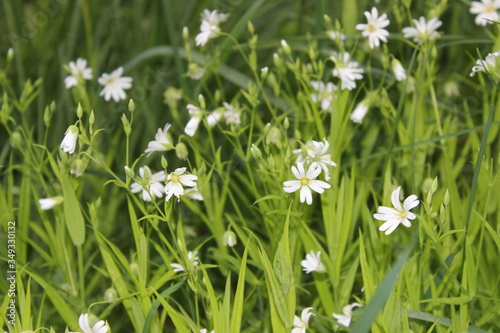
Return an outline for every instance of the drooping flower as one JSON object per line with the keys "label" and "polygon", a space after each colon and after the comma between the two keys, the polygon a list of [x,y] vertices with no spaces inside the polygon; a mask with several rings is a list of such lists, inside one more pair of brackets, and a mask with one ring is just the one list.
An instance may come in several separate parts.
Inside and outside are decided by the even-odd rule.
{"label": "drooping flower", "polygon": [[295,315],[294,317],[293,326],[291,333],[305,333],[307,329],[309,326],[308,322],[311,316],[314,315],[312,312],[309,312],[314,308],[310,307],[309,307],[304,309],[301,313],[301,317],[299,319],[299,317]]}
{"label": "drooping flower", "polygon": [[55,197],[43,198],[38,200],[40,207],[40,209],[45,210],[49,210],[62,203],[63,201],[63,197],[61,196],[57,196]]}
{"label": "drooping flower", "polygon": [[356,29],[361,30],[363,36],[368,37],[369,41],[369,45],[371,49],[373,49],[380,46],[380,41],[387,43],[387,36],[389,36],[389,32],[384,28],[388,26],[390,22],[387,18],[387,14],[382,14],[379,18],[377,7],[372,7],[371,12],[365,11],[364,14],[367,20],[367,24],[360,24],[356,25]]}
{"label": "drooping flower", "polygon": [[311,98],[314,103],[318,103],[321,105],[321,109],[325,111],[331,111],[331,106],[334,95],[333,95],[337,88],[332,82],[325,83],[321,81],[311,81],[311,85],[315,92],[311,94]]}
{"label": "drooping flower", "polygon": [[298,180],[293,180],[283,182],[284,187],[283,190],[287,193],[291,193],[300,190],[300,203],[306,202],[310,206],[312,203],[312,195],[311,190],[319,193],[323,193],[325,189],[331,188],[331,185],[323,181],[318,180],[314,179],[317,178],[321,172],[321,167],[315,164],[311,165],[306,173],[304,168],[304,164],[300,162],[295,166],[291,167],[292,172],[297,179]]}
{"label": "drooping flower", "polygon": [[412,19],[416,27],[405,27],[402,31],[405,38],[413,38],[414,43],[423,43],[427,41],[431,41],[435,39],[440,37],[439,32],[435,31],[443,24],[440,20],[436,18],[432,18],[428,21],[426,21],[426,18],[422,16],[418,19]]}
{"label": "drooping flower", "polygon": [[485,60],[481,59],[477,60],[476,62],[477,66],[473,66],[472,71],[470,74],[471,77],[475,76],[476,72],[485,71],[494,71],[496,68],[496,60],[500,55],[500,51],[496,51],[498,52],[490,53],[486,56]]}
{"label": "drooping flower", "polygon": [[302,148],[294,150],[292,153],[299,154],[296,163],[304,162],[314,164],[320,167],[324,172],[326,181],[330,181],[328,166],[337,166],[335,162],[333,162],[331,158],[331,154],[327,154],[329,147],[329,142],[324,138],[322,142],[312,140],[306,143]]}
{"label": "drooping flower", "polygon": [[359,63],[355,61],[350,61],[350,54],[346,52],[339,54],[335,52],[330,58],[335,62],[335,67],[332,73],[334,77],[338,77],[341,81],[341,90],[346,90],[344,89],[350,90],[354,89],[356,86],[355,80],[359,80],[363,78],[364,69],[359,68]]}
{"label": "drooping flower", "polygon": [[185,132],[187,135],[193,137],[196,132],[203,115],[202,111],[197,107],[191,104],[188,104],[187,107],[189,114],[191,118],[188,122],[185,128]]}
{"label": "drooping flower", "polygon": [[500,9],[500,0],[482,0],[480,1],[472,1],[470,9],[470,13],[477,15],[474,22],[478,25],[485,26],[499,20],[498,10]]}
{"label": "drooping flower", "polygon": [[404,68],[401,64],[399,60],[394,58],[392,61],[392,69],[395,77],[397,81],[404,81],[407,77],[406,72]]}
{"label": "drooping flower", "polygon": [[[199,258],[197,255],[198,251],[189,251],[187,254],[187,260],[188,270],[192,268],[197,268],[199,261],[198,263]],[[175,263],[170,264],[171,268],[172,266],[174,272],[183,272],[187,270],[181,264]]]}
{"label": "drooping flower", "polygon": [[72,87],[77,85],[79,79],[88,80],[92,79],[93,77],[91,68],[87,68],[87,60],[82,58],[77,58],[76,62],[70,61],[68,65],[72,75],[68,75],[65,79],[65,87],[68,89]]}
{"label": "drooping flower", "polygon": [[167,176],[167,183],[164,188],[164,191],[166,195],[165,200],[168,202],[173,195],[175,195],[179,201],[181,195],[184,195],[184,186],[189,187],[195,187],[198,177],[194,175],[189,174],[185,174],[187,168],[184,167],[176,169]]}
{"label": "drooping flower", "polygon": [[218,36],[220,32],[220,26],[219,28],[220,23],[226,21],[229,15],[227,14],[219,13],[215,10],[211,11],[206,9],[201,13],[202,22],[200,28],[200,32],[195,38],[195,42],[197,46],[204,46],[208,41],[210,39]]}
{"label": "drooping flower", "polygon": [[167,151],[173,149],[173,144],[172,144],[170,136],[168,135],[168,131],[171,126],[172,125],[168,123],[164,126],[163,130],[159,128],[155,136],[155,140],[148,143],[148,147],[145,151],[145,153],[148,153],[148,157],[152,152],[159,151]]}
{"label": "drooping flower", "polygon": [[215,126],[220,120],[223,117],[224,113],[223,109],[217,108],[217,109],[208,114],[206,119],[207,123],[207,125],[211,128]]}
{"label": "drooping flower", "polygon": [[131,193],[137,193],[142,191],[142,200],[150,202],[156,198],[162,198],[163,194],[164,184],[161,182],[165,181],[165,172],[161,171],[153,174],[148,166],[144,166],[139,169],[140,178],[139,182],[135,182],[131,184]]}
{"label": "drooping flower", "polygon": [[[97,321],[93,326],[91,323],[89,319],[89,314],[86,313],[79,316],[79,326],[83,333],[107,333],[109,329],[109,327],[105,321],[103,320]],[[71,333],[78,333],[76,332],[68,332]]]}
{"label": "drooping flower", "polygon": [[226,102],[224,102],[223,105],[225,109],[224,114],[224,116],[226,120],[226,124],[229,125],[233,124],[234,125],[239,125],[241,122],[241,110]]}
{"label": "drooping flower", "polygon": [[237,243],[237,240],[236,235],[233,231],[227,231],[223,234],[222,241],[224,246],[234,247]]}
{"label": "drooping flower", "polygon": [[418,197],[415,195],[411,195],[404,200],[403,204],[401,204],[400,199],[400,193],[401,187],[399,187],[392,192],[391,199],[394,208],[392,208],[381,206],[378,209],[378,213],[373,215],[375,219],[383,221],[387,221],[379,227],[379,231],[385,231],[385,234],[388,235],[394,231],[401,223],[406,227],[411,227],[411,223],[410,220],[416,219],[416,215],[409,211],[413,208],[416,207],[419,203]]}
{"label": "drooping flower", "polygon": [[118,69],[114,70],[111,74],[103,73],[98,80],[99,84],[105,86],[102,90],[99,95],[104,97],[105,100],[108,101],[112,98],[116,102],[126,99],[126,94],[124,90],[132,87],[133,77],[122,77],[123,71],[123,67],[119,67]]}
{"label": "drooping flower", "polygon": [[75,150],[79,132],[78,127],[74,125],[70,125],[65,133],[65,135],[60,145],[60,148],[65,152],[71,154],[73,154]]}
{"label": "drooping flower", "polygon": [[361,307],[361,304],[357,303],[353,303],[345,306],[341,309],[343,314],[340,314],[332,313],[332,315],[337,321],[337,322],[345,327],[349,327],[351,322],[352,316],[352,309],[355,307]]}
{"label": "drooping flower", "polygon": [[185,189],[184,195],[191,199],[195,200],[202,201],[204,200],[202,195],[200,191],[199,190],[197,185],[194,185],[196,186]]}
{"label": "drooping flower", "polygon": [[323,264],[320,259],[321,254],[321,250],[315,253],[312,249],[310,252],[306,254],[305,260],[301,260],[301,266],[303,267],[303,271],[304,271],[308,274],[314,271],[315,272],[324,272],[325,268]]}
{"label": "drooping flower", "polygon": [[358,104],[352,113],[351,112],[350,118],[354,123],[358,123],[361,124],[369,108],[369,104],[367,99],[365,99],[358,103]]}

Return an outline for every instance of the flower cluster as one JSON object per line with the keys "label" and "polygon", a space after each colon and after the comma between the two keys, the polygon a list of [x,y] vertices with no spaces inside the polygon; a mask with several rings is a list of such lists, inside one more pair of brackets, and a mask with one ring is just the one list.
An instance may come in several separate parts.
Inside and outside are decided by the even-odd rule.
{"label": "flower cluster", "polygon": [[[112,98],[116,102],[126,99],[126,95],[125,90],[131,88],[133,79],[129,77],[122,76],[124,71],[123,67],[119,67],[110,74],[104,73],[98,79],[98,83],[103,86],[103,88],[99,95],[104,97],[107,102]],[[65,87],[69,89],[76,86],[85,80],[90,80],[93,78],[92,69],[87,67],[87,60],[79,57],[76,62],[70,61],[68,65],[70,74],[65,79]]]}
{"label": "flower cluster", "polygon": [[186,168],[184,167],[175,169],[175,170],[167,175],[162,171],[153,174],[148,166],[144,166],[139,169],[140,178],[137,178],[135,182],[131,184],[131,192],[134,193],[142,192],[142,200],[150,202],[157,198],[162,198],[165,193],[165,200],[169,201],[172,196],[176,196],[179,202],[181,196],[182,196],[189,192],[183,188],[188,187],[192,192],[189,194],[195,196],[200,195],[197,189],[197,184],[196,184],[198,177],[194,175],[186,173]]}

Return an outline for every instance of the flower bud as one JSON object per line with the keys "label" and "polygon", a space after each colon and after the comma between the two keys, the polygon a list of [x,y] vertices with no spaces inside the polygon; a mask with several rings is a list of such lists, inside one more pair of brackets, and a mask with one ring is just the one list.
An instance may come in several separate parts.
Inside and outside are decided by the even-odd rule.
{"label": "flower bud", "polygon": [[202,94],[199,94],[198,99],[200,107],[203,110],[205,110],[206,106],[205,98],[204,97]]}
{"label": "flower bud", "polygon": [[13,48],[9,48],[7,52],[7,62],[11,62],[14,56],[14,52]]}
{"label": "flower bud", "polygon": [[287,42],[285,41],[287,40],[282,39],[281,41],[281,45],[283,50],[287,55],[291,55],[291,49]]}
{"label": "flower bud", "polygon": [[448,189],[447,189],[443,198],[443,204],[446,206],[448,206],[450,202],[450,194]]}
{"label": "flower bud", "polygon": [[130,99],[128,105],[128,109],[130,112],[134,112],[136,107],[134,102],[133,99]]}
{"label": "flower bud", "polygon": [[184,26],[182,32],[182,36],[184,40],[188,40],[189,38],[189,30],[187,26]]}
{"label": "flower bud", "polygon": [[76,113],[78,118],[80,119],[81,118],[83,114],[83,110],[81,105],[79,102]]}
{"label": "flower bud", "polygon": [[130,167],[126,166],[124,168],[126,176],[130,178],[134,178],[135,174],[133,170]]}
{"label": "flower bud", "polygon": [[72,174],[76,176],[76,177],[80,177],[84,172],[86,168],[87,164],[84,160],[77,158],[72,161],[70,167],[70,174]]}
{"label": "flower bud", "polygon": [[131,126],[129,121],[125,114],[122,114],[121,120],[123,125],[124,131],[127,136],[129,136],[131,132]]}
{"label": "flower bud", "polygon": [[257,159],[260,159],[262,156],[261,150],[254,144],[252,144],[250,150],[253,157]]}
{"label": "flower bud", "polygon": [[247,27],[250,34],[253,35],[255,30],[254,31],[254,27],[251,21],[248,21],[247,23]]}
{"label": "flower bud", "polygon": [[163,169],[166,169],[168,165],[168,163],[165,157],[163,155],[161,158],[161,164]]}
{"label": "flower bud", "polygon": [[175,150],[176,154],[178,158],[182,160],[186,160],[188,156],[188,150],[185,144],[181,142],[180,142],[176,145]]}
{"label": "flower bud", "polygon": [[112,303],[110,302],[112,302],[118,298],[118,295],[116,289],[112,288],[108,288],[105,292],[104,295],[104,301]]}
{"label": "flower bud", "polygon": [[10,139],[11,146],[14,148],[18,148],[22,146],[22,137],[20,133],[16,131],[11,134]]}
{"label": "flower bud", "polygon": [[268,67],[263,67],[261,70],[261,79],[264,80],[266,79],[268,74],[268,69],[269,71]]}

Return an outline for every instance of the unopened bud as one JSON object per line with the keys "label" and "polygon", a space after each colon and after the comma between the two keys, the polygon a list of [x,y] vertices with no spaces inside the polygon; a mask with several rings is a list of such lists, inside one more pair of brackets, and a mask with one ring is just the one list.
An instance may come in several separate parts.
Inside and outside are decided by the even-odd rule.
{"label": "unopened bud", "polygon": [[161,164],[163,169],[166,169],[168,165],[168,163],[165,157],[163,155],[161,158]]}
{"label": "unopened bud", "polygon": [[203,110],[205,110],[206,106],[205,98],[204,97],[202,94],[199,94],[198,99],[200,107]]}
{"label": "unopened bud", "polygon": [[112,302],[118,298],[118,296],[117,291],[113,288],[109,288],[105,291],[104,296],[104,301],[112,303],[110,302]]}
{"label": "unopened bud", "polygon": [[443,198],[443,204],[446,206],[448,206],[450,202],[450,194],[448,189],[447,189]]}
{"label": "unopened bud", "polygon": [[182,32],[182,36],[184,40],[188,40],[189,38],[189,30],[187,26],[184,26]]}
{"label": "unopened bud", "polygon": [[134,178],[135,174],[133,170],[130,167],[126,166],[124,168],[126,176],[130,178]]}
{"label": "unopened bud", "polygon": [[95,122],[95,115],[93,110],[92,110],[89,117],[89,124],[92,126]]}
{"label": "unopened bud", "polygon": [[268,67],[265,67],[261,69],[261,79],[264,80],[267,78],[268,72],[269,71]]}
{"label": "unopened bud", "polygon": [[14,52],[13,48],[9,48],[7,52],[7,62],[11,62],[14,56]]}
{"label": "unopened bud", "polygon": [[254,27],[252,23],[253,22],[248,21],[247,26],[249,32],[252,36],[254,33]]}
{"label": "unopened bud", "polygon": [[22,137],[20,133],[16,131],[11,134],[10,139],[11,146],[14,148],[20,148],[22,145]]}
{"label": "unopened bud", "polygon": [[284,52],[288,55],[292,54],[291,53],[291,49],[287,42],[285,41],[287,40],[282,39],[281,41],[281,45]]}
{"label": "unopened bud", "polygon": [[122,123],[123,125],[124,131],[127,136],[129,136],[131,132],[131,126],[129,121],[125,114],[123,114],[121,118]]}
{"label": "unopened bud", "polygon": [[227,246],[232,247],[237,244],[237,240],[236,235],[234,232],[230,231],[226,231],[223,235],[222,240],[224,246]]}
{"label": "unopened bud", "polygon": [[76,113],[78,118],[80,119],[81,118],[83,114],[83,110],[81,105],[79,102]]}
{"label": "unopened bud", "polygon": [[136,107],[134,102],[133,99],[130,99],[128,105],[128,109],[130,112],[134,112]]}
{"label": "unopened bud", "polygon": [[188,156],[188,151],[187,147],[184,143],[180,142],[176,145],[175,149],[176,155],[179,159],[184,160],[186,160]]}
{"label": "unopened bud", "polygon": [[252,144],[250,150],[253,157],[257,159],[260,159],[262,156],[261,150],[254,144]]}

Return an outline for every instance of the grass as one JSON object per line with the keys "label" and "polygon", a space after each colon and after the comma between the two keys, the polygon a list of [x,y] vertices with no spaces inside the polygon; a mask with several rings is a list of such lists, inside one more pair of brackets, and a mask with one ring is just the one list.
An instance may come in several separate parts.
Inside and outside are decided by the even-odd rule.
{"label": "grass", "polygon": [[[79,315],[90,312],[91,324],[104,319],[113,332],[211,332],[290,332],[302,310],[312,306],[307,332],[495,332],[500,330],[499,249],[499,145],[498,74],[495,67],[469,77],[476,60],[498,50],[499,25],[476,26],[467,2],[412,2],[382,1],[376,7],[390,19],[388,43],[372,51],[355,24],[367,22],[363,12],[373,6],[366,1],[160,1],[22,1],[4,0],[1,5],[0,36],[0,141],[0,260],[5,279],[1,279],[0,326],[5,332],[79,331]],[[331,187],[321,194],[314,193],[312,206],[301,202],[298,193],[284,193],[283,182],[295,179],[290,167],[297,165],[294,150],[325,138],[330,144],[328,151],[337,167],[328,167]],[[143,166],[169,174],[181,166],[195,176],[203,201],[187,197],[146,201],[131,189]],[[382,223],[373,217],[379,206],[391,206],[391,193],[400,185],[405,198],[414,193],[420,199],[411,228],[400,226],[389,236],[378,230]],[[134,81],[125,101],[104,101],[96,78],[121,66]],[[332,69],[342,67],[330,58],[335,52],[348,52],[365,72],[353,90],[343,90]],[[440,38],[417,45],[400,32],[420,16],[441,18]],[[220,25],[221,33],[201,48],[194,43],[200,28],[200,13],[206,8],[231,15]],[[84,57],[93,71],[93,79],[66,90],[67,63]],[[225,119],[210,127],[208,113],[224,111],[224,101],[241,111],[241,124],[227,125]],[[170,122],[169,137],[175,149],[145,154],[148,144],[165,124]],[[311,96],[316,93],[311,81],[335,82],[331,105],[325,110]],[[15,297],[9,296],[13,286],[9,282],[9,222],[15,221]],[[63,152],[59,147],[69,125],[77,125],[80,137],[74,154]],[[304,273],[301,262],[310,251],[319,252],[325,272]],[[189,103],[200,109],[203,116],[195,136],[185,134]],[[361,125],[351,121],[350,116],[362,100],[370,105]],[[349,325],[340,323],[332,314],[341,314],[345,306],[357,302]],[[394,57],[401,62],[409,78],[398,82],[390,65]],[[61,196],[63,202],[49,210],[41,210],[38,199]],[[329,39],[329,30],[345,32],[345,42]],[[206,70],[200,80],[189,77],[199,68]],[[15,319],[9,316],[9,302],[15,302]],[[175,271],[171,264],[180,264],[185,271]],[[78,168],[83,172],[79,177],[69,172]],[[228,247],[228,236],[238,243]]]}

